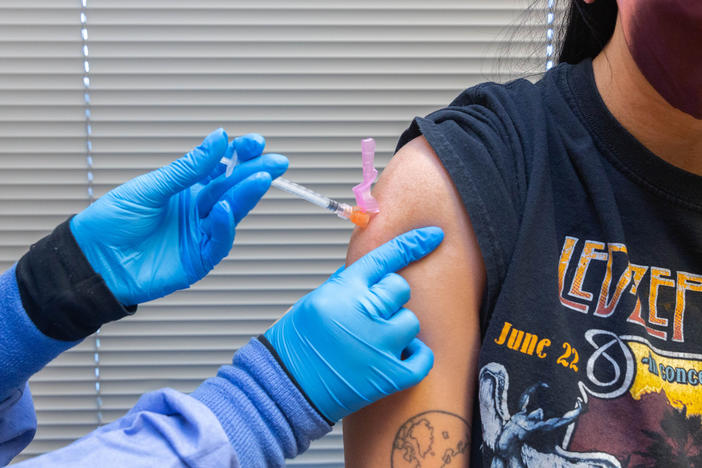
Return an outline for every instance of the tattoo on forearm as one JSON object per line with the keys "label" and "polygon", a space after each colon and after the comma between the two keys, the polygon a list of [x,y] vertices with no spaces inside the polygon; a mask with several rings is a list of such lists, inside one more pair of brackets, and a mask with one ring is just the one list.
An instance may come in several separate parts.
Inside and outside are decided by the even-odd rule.
{"label": "tattoo on forearm", "polygon": [[435,468],[468,466],[470,455],[471,426],[466,420],[456,414],[441,410],[433,410],[420,413],[407,420],[399,429],[394,439],[391,456],[391,468]]}

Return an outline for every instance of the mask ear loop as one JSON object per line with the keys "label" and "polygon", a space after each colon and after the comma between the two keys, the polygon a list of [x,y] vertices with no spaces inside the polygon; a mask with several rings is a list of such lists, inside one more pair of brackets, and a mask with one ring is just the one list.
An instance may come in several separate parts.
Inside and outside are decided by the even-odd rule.
{"label": "mask ear loop", "polygon": [[378,173],[374,166],[375,149],[376,145],[374,139],[368,138],[361,141],[362,155],[362,163],[363,181],[352,189],[355,196],[357,206],[367,213],[378,213],[380,210],[377,200],[371,194],[371,186],[376,180]]}

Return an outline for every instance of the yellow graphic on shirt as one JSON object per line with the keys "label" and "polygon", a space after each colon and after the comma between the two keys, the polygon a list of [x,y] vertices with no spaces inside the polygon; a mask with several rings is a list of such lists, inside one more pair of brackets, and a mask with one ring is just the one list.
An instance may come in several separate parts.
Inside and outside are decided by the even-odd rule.
{"label": "yellow graphic on shirt", "polygon": [[664,391],[671,405],[679,409],[686,407],[688,415],[702,415],[702,361],[683,357],[672,357],[664,356],[656,352],[644,343],[628,341],[628,345],[634,354],[637,365],[636,377],[630,389],[631,396],[637,400],[649,393],[658,393]]}
{"label": "yellow graphic on shirt", "polygon": [[[626,244],[582,239],[572,236],[565,236],[557,268],[559,301],[563,306],[578,313],[608,319],[625,316],[628,323],[641,327],[638,332],[645,332],[647,336],[663,342],[685,343],[685,326],[689,303],[699,301],[702,290],[702,275],[653,265],[639,265],[632,262]],[[674,293],[673,305],[668,297]]]}

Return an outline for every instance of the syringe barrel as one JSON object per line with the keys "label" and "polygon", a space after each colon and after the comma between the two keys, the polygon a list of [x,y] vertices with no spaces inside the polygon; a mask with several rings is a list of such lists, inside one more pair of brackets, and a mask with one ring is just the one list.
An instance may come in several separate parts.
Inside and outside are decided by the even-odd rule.
{"label": "syringe barrel", "polygon": [[272,185],[277,188],[291,194],[299,197],[309,202],[322,208],[330,209],[329,206],[332,200],[303,186],[282,177],[273,180]]}
{"label": "syringe barrel", "polygon": [[363,228],[367,226],[370,219],[370,215],[360,208],[349,205],[345,203],[339,202],[324,196],[282,177],[280,177],[272,181],[272,185],[279,189],[287,192],[303,199],[322,208],[327,209],[341,218],[346,219]]}
{"label": "syringe barrel", "polygon": [[328,210],[333,212],[339,217],[345,219],[350,219],[353,209],[353,207],[345,203],[341,203],[331,199],[329,204],[327,207]]}

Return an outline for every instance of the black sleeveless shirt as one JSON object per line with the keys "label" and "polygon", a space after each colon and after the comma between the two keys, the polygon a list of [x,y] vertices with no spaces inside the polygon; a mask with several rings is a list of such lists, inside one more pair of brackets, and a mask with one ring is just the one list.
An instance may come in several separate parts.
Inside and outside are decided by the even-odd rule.
{"label": "black sleeveless shirt", "polygon": [[473,466],[702,466],[702,191],[702,178],[670,165],[646,149],[609,112],[597,91],[590,60],[574,66],[563,64],[546,73],[537,84],[522,79],[505,84],[485,83],[465,91],[450,106],[414,121],[402,137],[397,148],[421,134],[425,136],[455,183],[477,236],[487,272],[487,284],[481,311],[482,337],[472,451]]}

